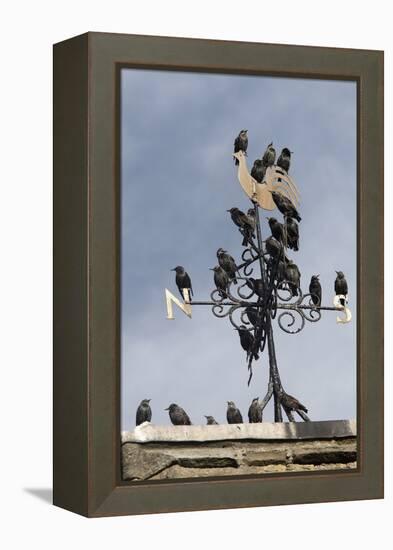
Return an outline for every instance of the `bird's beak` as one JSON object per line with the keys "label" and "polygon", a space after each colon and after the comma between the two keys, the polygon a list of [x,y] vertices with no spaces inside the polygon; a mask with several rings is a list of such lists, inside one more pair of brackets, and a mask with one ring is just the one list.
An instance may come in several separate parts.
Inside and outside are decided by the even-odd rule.
{"label": "bird's beak", "polygon": [[177,269],[174,268],[170,269],[170,271],[177,271],[175,270]]}
{"label": "bird's beak", "polygon": [[147,399],[148,402],[152,401],[150,400],[152,399]]}
{"label": "bird's beak", "polygon": [[228,212],[230,212],[230,210],[225,210]]}
{"label": "bird's beak", "polygon": [[338,271],[335,271],[337,275],[338,275]]}
{"label": "bird's beak", "polygon": [[168,408],[164,409],[165,411],[169,410],[169,406]]}
{"label": "bird's beak", "polygon": [[321,276],[319,274],[315,276],[318,278]]}
{"label": "bird's beak", "polygon": [[214,272],[214,268],[209,268],[209,270],[213,270]]}

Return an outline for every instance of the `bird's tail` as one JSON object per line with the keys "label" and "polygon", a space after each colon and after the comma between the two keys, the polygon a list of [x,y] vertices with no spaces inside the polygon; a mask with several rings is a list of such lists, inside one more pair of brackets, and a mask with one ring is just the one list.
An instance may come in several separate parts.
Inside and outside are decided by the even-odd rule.
{"label": "bird's tail", "polygon": [[302,219],[298,213],[296,217],[296,218],[298,222],[301,222],[301,218]]}

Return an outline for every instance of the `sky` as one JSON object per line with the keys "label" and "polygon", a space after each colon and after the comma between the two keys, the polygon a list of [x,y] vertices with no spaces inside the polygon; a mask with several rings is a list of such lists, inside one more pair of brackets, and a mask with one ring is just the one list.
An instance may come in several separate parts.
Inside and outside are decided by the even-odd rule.
{"label": "sky", "polygon": [[[268,380],[268,359],[266,351],[254,366],[254,375],[249,388],[245,353],[228,319],[216,319],[208,306],[194,306],[191,320],[175,307],[175,321],[166,320],[165,287],[178,296],[173,267],[183,265],[191,276],[196,300],[208,300],[214,287],[212,267],[217,263],[216,252],[219,247],[225,248],[239,261],[242,252],[241,237],[226,211],[234,205],[245,211],[252,205],[240,187],[232,156],[234,139],[242,128],[249,129],[248,165],[261,156],[271,140],[279,153],[284,146],[293,151],[290,174],[300,190],[300,250],[289,254],[302,272],[301,287],[307,293],[311,275],[320,274],[324,305],[331,306],[334,295],[335,269],[344,271],[349,285],[349,304],[353,317],[351,324],[337,325],[335,312],[324,312],[319,323],[308,323],[298,335],[285,334],[273,320],[277,360],[284,389],[307,406],[311,420],[349,419],[356,417],[356,84],[352,82],[288,78],[123,69],[121,79],[121,430],[132,430],[135,425],[135,410],[142,399],[151,398],[152,422],[158,425],[170,423],[165,409],[172,401],[185,408],[194,424],[205,424],[204,415],[213,415],[220,424],[226,422],[226,402],[233,399],[246,418],[252,398],[265,396]],[[261,211],[263,239],[270,234],[265,216],[282,216],[276,211]],[[273,421],[273,401],[265,409],[264,420]]]}

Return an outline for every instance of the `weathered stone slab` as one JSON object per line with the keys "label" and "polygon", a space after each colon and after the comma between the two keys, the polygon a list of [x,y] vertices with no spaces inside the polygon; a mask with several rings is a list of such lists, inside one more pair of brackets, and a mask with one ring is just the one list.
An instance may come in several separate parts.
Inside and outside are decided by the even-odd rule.
{"label": "weathered stone slab", "polygon": [[195,456],[197,457],[179,457],[177,460],[178,465],[187,468],[238,468],[238,463],[236,459],[232,457],[225,457],[207,456],[201,457]]}
{"label": "weathered stone slab", "polygon": [[288,454],[285,450],[277,452],[251,452],[246,455],[242,462],[248,466],[263,466],[281,464],[286,464],[288,459]]}
{"label": "weathered stone slab", "polygon": [[192,478],[236,476],[247,475],[280,474],[291,472],[310,472],[336,470],[342,470],[355,469],[357,466],[356,462],[344,464],[325,464],[317,465],[309,464],[305,465],[297,464],[271,464],[264,466],[240,466],[235,470],[232,468],[221,468],[213,470],[209,468],[201,469],[184,468],[178,465],[174,465],[154,476],[150,478],[151,480]]}
{"label": "weathered stone slab", "polygon": [[238,440],[293,440],[316,439],[330,439],[352,437],[356,437],[356,420],[337,420],[335,421],[301,422],[289,423],[271,423],[265,422],[258,424],[247,424],[200,426],[156,426],[147,422],[135,428],[134,432],[122,432],[122,443],[133,442],[137,443],[160,442],[174,443],[189,442],[198,442],[202,443],[211,441]]}
{"label": "weathered stone slab", "polygon": [[324,451],[308,452],[298,453],[293,456],[293,464],[330,464],[339,463],[344,464],[356,461],[356,450],[328,450]]}
{"label": "weathered stone slab", "polygon": [[177,460],[171,455],[161,452],[150,452],[145,450],[139,445],[126,446],[128,445],[122,447],[122,465],[123,479],[132,480],[143,480],[148,479],[152,476],[168,468],[173,464],[176,464]]}

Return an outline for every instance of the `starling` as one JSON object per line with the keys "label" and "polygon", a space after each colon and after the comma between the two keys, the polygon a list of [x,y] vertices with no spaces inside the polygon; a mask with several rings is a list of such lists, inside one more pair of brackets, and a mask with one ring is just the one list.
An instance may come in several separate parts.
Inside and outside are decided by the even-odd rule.
{"label": "starling", "polygon": [[276,259],[278,258],[281,260],[286,259],[284,252],[283,246],[275,239],[272,236],[267,239],[266,238],[265,245],[266,251],[271,257]]}
{"label": "starling", "polygon": [[255,219],[251,218],[239,209],[234,207],[226,211],[231,214],[232,221],[240,228],[244,238],[243,239],[242,245],[246,247],[251,237],[255,237],[254,232],[255,223]]}
{"label": "starling", "polygon": [[285,279],[288,283],[293,296],[298,296],[298,290],[300,287],[300,281],[301,275],[300,271],[298,267],[292,260],[288,260],[285,270]]}
{"label": "starling", "polygon": [[243,419],[241,413],[233,401],[228,401],[227,404],[228,404],[227,411],[227,420],[228,424],[239,424],[243,423]]}
{"label": "starling", "polygon": [[299,251],[299,230],[298,225],[294,219],[290,217],[286,217],[286,220],[285,227],[286,225],[287,243],[289,248],[295,251]]}
{"label": "starling", "polygon": [[288,198],[279,192],[271,191],[272,197],[275,204],[280,212],[286,217],[296,218],[295,219],[300,222],[301,218],[295,207],[289,198]]}
{"label": "starling", "polygon": [[[248,145],[248,141],[247,130],[241,130],[234,142],[234,153],[236,153],[240,151],[243,151],[245,155],[246,154]],[[239,163],[238,159],[235,159],[235,165],[238,165]]]}
{"label": "starling", "polygon": [[248,223],[252,226],[253,230],[255,229],[256,225],[256,216],[255,209],[253,208],[249,208],[247,211]]}
{"label": "starling", "polygon": [[137,426],[143,423],[144,422],[150,422],[152,417],[152,413],[150,405],[149,406],[150,399],[143,399],[137,409],[136,414],[136,424]]}
{"label": "starling", "polygon": [[232,256],[229,255],[226,251],[221,248],[217,249],[217,256],[220,267],[226,272],[230,280],[237,284],[236,276],[237,268],[235,261]]}
{"label": "starling", "polygon": [[284,408],[290,411],[302,410],[303,411],[307,413],[308,413],[308,411],[306,407],[300,403],[297,399],[290,395],[283,392],[280,397],[281,398],[281,402]]}
{"label": "starling", "polygon": [[267,148],[263,155],[262,160],[263,166],[266,168],[271,166],[275,164],[274,163],[276,158],[276,152],[273,146],[273,143],[270,143]]}
{"label": "starling", "polygon": [[[336,295],[342,295],[346,296],[348,293],[348,285],[343,272],[341,271],[336,271],[337,276],[335,282],[334,287]],[[341,303],[344,307],[345,305],[345,299],[340,299]]]}
{"label": "starling", "polygon": [[181,407],[176,404],[172,403],[169,407],[164,410],[169,410],[169,416],[171,421],[173,425],[191,425],[191,422],[189,417],[185,411]]}
{"label": "starling", "polygon": [[177,266],[170,271],[176,271],[176,284],[180,293],[185,301],[185,294],[182,290],[187,289],[188,291],[190,300],[191,302],[191,296],[193,296],[193,291],[192,287],[191,280],[188,274],[185,270],[183,266]]}
{"label": "starling", "polygon": [[253,167],[251,171],[251,175],[258,183],[262,183],[264,177],[266,172],[266,168],[263,163],[264,162],[260,159],[256,159],[254,162]]}
{"label": "starling", "polygon": [[263,299],[264,295],[264,287],[263,280],[261,279],[256,279],[252,277],[248,277],[246,285],[256,294]]}
{"label": "starling", "polygon": [[240,327],[234,330],[238,331],[242,348],[246,351],[247,355],[247,359],[253,358],[258,361],[259,357],[257,352],[256,347],[255,339],[253,335],[249,329],[248,331],[246,325],[240,325]]}
{"label": "starling", "polygon": [[289,171],[291,155],[291,151],[287,148],[283,148],[281,153],[277,161],[277,166],[281,168],[287,172],[288,173]]}
{"label": "starling", "polygon": [[259,399],[258,397],[253,399],[248,411],[248,416],[250,424],[251,423],[261,423],[262,421],[262,412],[261,407],[259,403]]}
{"label": "starling", "polygon": [[251,306],[247,306],[245,310],[245,312],[250,323],[254,326],[256,326],[258,322],[259,317],[258,310],[256,307]]}
{"label": "starling", "polygon": [[284,225],[277,221],[277,219],[273,217],[269,217],[271,218],[267,218],[270,229],[274,238],[285,246],[286,244],[286,233]]}
{"label": "starling", "polygon": [[275,277],[278,283],[280,283],[285,280],[285,263],[281,260],[279,260],[276,270]]}
{"label": "starling", "polygon": [[214,418],[213,416],[205,415],[205,417],[207,420],[207,425],[218,425],[218,423]]}
{"label": "starling", "polygon": [[314,304],[318,306],[319,305],[320,307],[322,300],[322,290],[321,285],[319,279],[319,275],[313,275],[310,282],[309,289],[309,293],[311,294],[311,298]]}
{"label": "starling", "polygon": [[214,282],[219,293],[222,299],[223,298],[227,297],[227,291],[230,280],[227,273],[218,265],[213,268],[209,268],[214,271]]}

